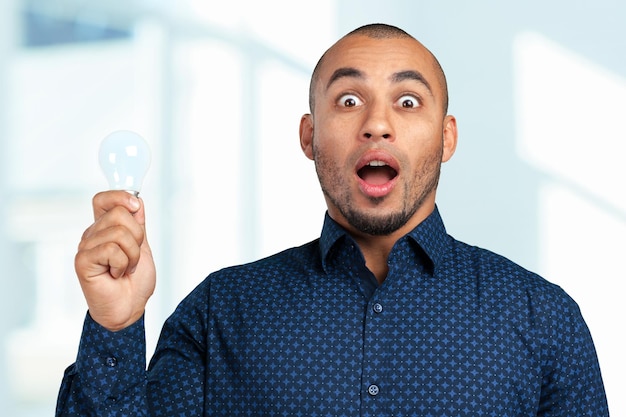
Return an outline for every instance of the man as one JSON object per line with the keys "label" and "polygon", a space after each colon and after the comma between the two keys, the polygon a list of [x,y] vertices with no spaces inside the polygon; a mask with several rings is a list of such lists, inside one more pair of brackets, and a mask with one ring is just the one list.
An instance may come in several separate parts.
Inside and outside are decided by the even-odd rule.
{"label": "man", "polygon": [[320,239],[262,260],[213,273],[188,296],[166,322],[149,368],[145,373],[144,308],[155,286],[155,270],[146,236],[143,202],[123,192],[104,192],[93,198],[95,221],[84,233],[76,259],[76,270],[89,307],[76,363],[67,370],[58,400],[57,415],[200,416],[204,415],[305,416],[393,415],[398,416],[607,416],[608,410],[593,343],[575,302],[556,286],[491,252],[464,244],[447,235],[434,202],[441,164],[452,157],[457,143],[456,119],[447,113],[447,83],[437,60],[423,45],[397,27],[370,24],[347,34],[325,53],[314,70],[310,91],[311,112],[300,119],[300,142],[305,155],[314,161],[328,209]]}

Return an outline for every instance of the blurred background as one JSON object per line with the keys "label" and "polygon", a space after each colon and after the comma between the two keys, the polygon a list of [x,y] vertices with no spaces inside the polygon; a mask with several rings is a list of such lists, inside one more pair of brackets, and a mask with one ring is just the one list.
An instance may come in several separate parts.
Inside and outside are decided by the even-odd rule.
{"label": "blurred background", "polygon": [[147,312],[148,351],[153,349],[161,324],[184,296],[214,269],[251,260],[318,237],[325,208],[312,163],[300,153],[298,134],[299,117],[307,111],[308,78],[319,56],[337,38],[359,25],[378,21],[399,25],[425,43],[441,61],[450,83],[450,112],[456,115],[461,135],[456,156],[443,167],[438,203],[449,233],[458,239],[494,250],[559,284],[578,301],[595,340],[613,415],[626,415],[625,305],[623,301],[626,245],[626,130],[626,3],[616,0],[441,1],[363,0],[269,1],[143,0],[1,0],[0,7],[0,282],[0,415],[15,417],[53,416],[57,391],[64,369],[74,361],[86,308],[73,269],[73,256],[83,230],[91,223],[91,196],[108,186],[97,164],[98,143],[113,130],[132,129],[146,138],[153,149],[153,161],[142,191],[148,210],[149,232],[159,272],[158,287]]}

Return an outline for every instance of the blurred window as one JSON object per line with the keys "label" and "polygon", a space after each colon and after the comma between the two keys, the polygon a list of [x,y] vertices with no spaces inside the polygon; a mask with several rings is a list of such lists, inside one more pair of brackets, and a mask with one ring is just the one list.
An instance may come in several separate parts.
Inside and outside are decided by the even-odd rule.
{"label": "blurred window", "polygon": [[26,47],[42,47],[76,43],[98,42],[131,38],[132,32],[128,29],[113,25],[105,14],[92,12],[88,13],[60,14],[52,14],[30,9],[26,9],[22,14],[23,24],[23,32],[22,45]]}

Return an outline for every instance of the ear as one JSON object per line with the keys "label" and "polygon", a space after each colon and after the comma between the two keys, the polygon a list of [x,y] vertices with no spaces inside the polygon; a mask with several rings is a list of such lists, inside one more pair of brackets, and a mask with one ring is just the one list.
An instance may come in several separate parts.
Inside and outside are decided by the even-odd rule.
{"label": "ear", "polygon": [[300,136],[300,144],[302,149],[304,153],[308,158],[312,160],[314,159],[313,152],[313,132],[314,132],[312,114],[306,114],[301,117],[299,132]]}
{"label": "ear", "polygon": [[451,115],[447,115],[444,119],[443,130],[443,147],[442,162],[447,162],[451,158],[455,151],[457,145],[458,135],[457,126],[455,117]]}

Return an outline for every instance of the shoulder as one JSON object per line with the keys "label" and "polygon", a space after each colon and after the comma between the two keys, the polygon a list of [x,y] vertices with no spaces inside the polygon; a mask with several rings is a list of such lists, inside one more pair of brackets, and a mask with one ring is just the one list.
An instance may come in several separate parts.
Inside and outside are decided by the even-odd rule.
{"label": "shoulder", "polygon": [[263,288],[288,279],[295,280],[299,277],[315,274],[321,268],[319,250],[319,238],[303,245],[290,248],[252,262],[227,267],[211,273],[194,291],[203,293],[226,289],[232,290],[236,289]]}
{"label": "shoulder", "polygon": [[[475,301],[478,315],[492,324],[511,326],[521,335],[551,350],[571,349],[575,345],[589,346],[589,333],[578,304],[564,289],[536,273],[525,268],[503,256],[486,249],[470,245],[454,240],[446,260],[448,274],[467,288],[467,294]],[[463,266],[462,273],[459,265]]]}
{"label": "shoulder", "polygon": [[290,248],[272,255],[253,262],[227,267],[210,274],[201,282],[179,303],[173,316],[194,316],[187,318],[192,321],[205,320],[211,305],[232,304],[236,299],[260,300],[271,295],[273,297],[286,286],[302,285],[303,277],[313,276],[320,267],[318,238],[317,239],[301,246]]}
{"label": "shoulder", "polygon": [[529,270],[506,257],[484,248],[467,244],[451,238],[450,250],[445,262],[447,270],[457,274],[461,273],[477,285],[482,298],[488,301],[492,305],[496,303],[504,306],[521,305],[535,312],[550,316],[579,315],[579,310],[577,304],[562,288],[535,272]]}
{"label": "shoulder", "polygon": [[315,240],[301,246],[290,248],[255,261],[239,265],[228,267],[213,273],[210,276],[213,281],[226,280],[233,278],[238,279],[250,279],[254,280],[271,278],[275,274],[283,274],[289,272],[303,271],[317,268],[320,262],[319,247],[319,239]]}

